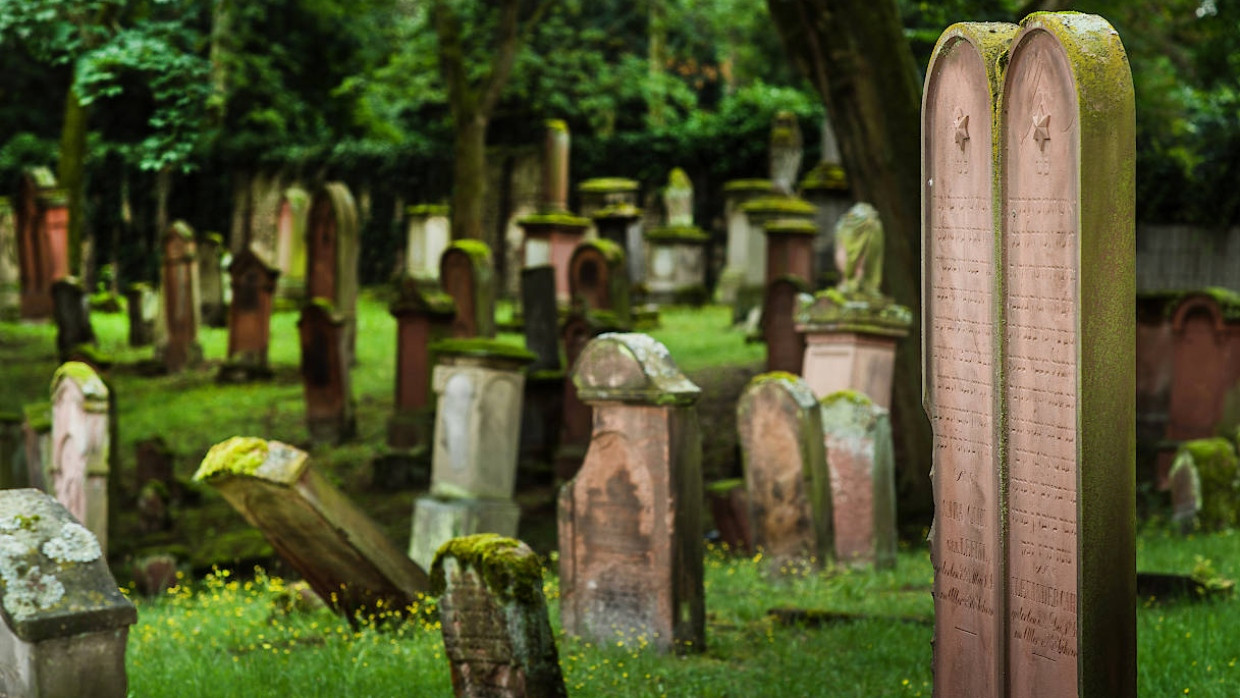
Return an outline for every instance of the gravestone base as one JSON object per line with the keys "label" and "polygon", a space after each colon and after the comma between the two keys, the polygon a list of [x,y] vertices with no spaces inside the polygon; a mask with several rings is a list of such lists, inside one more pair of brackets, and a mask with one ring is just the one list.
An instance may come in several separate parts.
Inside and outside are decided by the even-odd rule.
{"label": "gravestone base", "polygon": [[450,539],[480,533],[495,533],[507,537],[516,537],[520,512],[519,507],[513,502],[504,500],[460,499],[447,500],[426,496],[418,499],[415,503],[409,557],[424,569],[429,569],[439,548]]}
{"label": "gravestone base", "polygon": [[806,345],[802,369],[804,378],[816,396],[823,397],[842,390],[854,390],[865,394],[878,405],[885,408],[890,408],[896,344],[900,336],[881,335],[850,331],[836,332],[805,331]]}
{"label": "gravestone base", "polygon": [[113,697],[122,698],[127,695],[127,677],[125,667],[125,654],[128,632],[127,627],[30,642],[18,638],[6,625],[0,622],[0,665],[5,667],[3,679],[0,683],[0,695],[46,698]]}

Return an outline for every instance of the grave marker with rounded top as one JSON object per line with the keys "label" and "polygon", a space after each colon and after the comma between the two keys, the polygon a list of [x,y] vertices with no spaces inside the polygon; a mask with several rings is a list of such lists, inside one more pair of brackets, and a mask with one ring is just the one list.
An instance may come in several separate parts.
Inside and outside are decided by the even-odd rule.
{"label": "grave marker with rounded top", "polygon": [[276,256],[273,266],[279,270],[276,292],[277,298],[297,301],[304,300],[306,289],[307,255],[306,234],[310,204],[310,194],[298,186],[291,186],[283,192],[277,215],[276,236]]}
{"label": "grave marker with rounded top", "polygon": [[998,130],[994,118],[1002,81],[1001,60],[1018,27],[1001,23],[963,23],[950,26],[939,39],[927,73],[923,113],[923,200],[924,406],[933,426],[933,471],[936,511],[930,544],[935,573],[935,690],[937,695],[997,695],[1003,691],[1006,645],[1004,604],[1006,543],[1002,534],[1004,501],[1000,460],[999,352],[1002,311],[998,246],[1001,208],[1001,150],[992,147]]}
{"label": "grave marker with rounded top", "polygon": [[232,288],[232,302],[228,309],[228,360],[220,367],[219,378],[228,381],[241,381],[270,377],[271,372],[268,366],[268,352],[270,340],[270,323],[280,271],[272,267],[248,246],[233,258],[228,270]]}
{"label": "grave marker with rounded top", "polygon": [[51,382],[51,460],[49,490],[66,509],[89,529],[98,540],[98,544],[106,553],[108,542],[108,488],[110,445],[109,389],[91,366],[78,362],[67,362],[57,370]]}
{"label": "grave marker with rounded top", "polygon": [[807,562],[817,566],[833,557],[831,484],[824,447],[820,405],[807,384],[797,376],[786,373],[766,373],[752,379],[740,397],[737,408],[737,420],[749,507],[748,520],[753,542],[771,562],[773,570],[788,564]]}
{"label": "grave marker with rounded top", "polygon": [[603,334],[588,344],[572,374],[581,399],[594,408],[594,432],[581,472],[561,489],[559,500],[559,536],[562,622],[566,632],[602,642],[614,642],[618,635],[643,638],[660,651],[702,651],[705,642],[703,584],[701,446],[695,403],[701,391],[680,372],[663,345],[645,334]]}
{"label": "grave marker with rounded top", "polygon": [[570,261],[570,291],[574,304],[582,302],[586,312],[609,313],[615,316],[614,323],[623,327],[631,322],[629,295],[629,281],[627,273],[624,248],[608,239],[583,242],[575,249]]}
{"label": "grave marker with rounded top", "polygon": [[328,301],[316,298],[304,306],[298,322],[301,351],[300,371],[303,381],[306,406],[307,427],[312,440],[318,442],[339,443],[352,437],[356,431],[355,406],[351,390],[350,360],[348,322]]}
{"label": "grave marker with rounded top", "polygon": [[437,551],[431,570],[433,593],[440,597],[441,629],[456,697],[520,698],[551,698],[567,696],[542,587],[542,566],[536,554],[523,542],[490,533],[451,539]]}
{"label": "grave marker with rounded top", "polygon": [[896,505],[892,437],[888,411],[857,391],[840,391],[821,399],[821,417],[830,480],[836,559],[845,565],[872,565],[876,568],[894,568],[896,557]]}
{"label": "grave marker with rounded top", "polygon": [[343,323],[348,362],[352,365],[356,338],[356,305],[358,289],[357,267],[359,226],[357,208],[351,193],[345,183],[329,182],[321,187],[312,197],[306,229],[306,297],[309,302],[316,299],[328,301]]}
{"label": "grave marker with rounded top", "polygon": [[27,319],[45,319],[52,315],[51,285],[54,281],[69,275],[68,232],[68,201],[66,191],[60,188],[51,170],[45,167],[33,167],[25,170],[20,181],[16,217],[21,278],[21,317]]}
{"label": "grave marker with rounded top", "polygon": [[381,528],[315,469],[306,453],[284,443],[249,437],[235,437],[211,447],[193,479],[213,486],[250,524],[258,528],[280,556],[305,579],[323,600],[348,619],[360,612],[400,611],[416,602],[429,588],[428,576],[381,532]]}
{"label": "grave marker with rounded top", "polygon": [[441,256],[439,278],[443,289],[455,302],[455,313],[451,333],[452,337],[462,339],[477,337],[487,338],[495,336],[495,283],[490,249],[484,242],[473,240],[459,240],[450,244]]}
{"label": "grave marker with rounded top", "polygon": [[63,506],[47,495],[34,489],[0,490],[0,578],[4,579],[0,613],[4,620],[0,633],[0,695],[37,698],[122,697],[128,693],[125,659],[128,629],[138,618],[133,604],[121,594],[108,568],[103,550],[90,531],[79,524]]}
{"label": "grave marker with rounded top", "polygon": [[175,221],[163,237],[163,259],[162,264],[159,314],[156,324],[156,356],[170,372],[176,373],[202,359],[202,349],[197,339],[197,332],[200,325],[200,310],[196,244],[192,228],[183,221]]}

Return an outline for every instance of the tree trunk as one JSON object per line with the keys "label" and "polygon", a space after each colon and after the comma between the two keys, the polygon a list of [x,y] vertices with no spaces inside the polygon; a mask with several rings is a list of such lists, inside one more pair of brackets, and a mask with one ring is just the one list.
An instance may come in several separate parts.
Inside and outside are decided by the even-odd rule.
{"label": "tree trunk", "polygon": [[452,239],[484,239],[483,214],[486,189],[486,159],[485,154],[487,119],[478,113],[470,117],[457,119],[454,144],[454,166],[451,211]]}
{"label": "tree trunk", "polygon": [[653,127],[663,127],[666,123],[666,98],[664,80],[666,58],[667,26],[665,0],[648,0],[648,72],[650,78],[647,82],[648,88],[648,124]]}
{"label": "tree trunk", "polygon": [[901,523],[927,522],[933,506],[929,475],[931,464],[931,430],[921,405],[920,272],[920,81],[894,0],[767,0],[772,17],[792,60],[808,76],[823,99],[840,144],[842,160],[857,200],[872,203],[880,214],[886,231],[884,273],[885,292],[913,311],[916,318],[909,337],[901,341],[896,359],[892,405]]}
{"label": "tree trunk", "polygon": [[87,110],[79,100],[71,78],[70,86],[66,93],[64,117],[60,143],[60,153],[57,171],[60,186],[66,190],[69,210],[68,235],[69,268],[70,274],[81,278],[83,274],[82,263],[82,246],[84,226],[84,180],[87,136]]}

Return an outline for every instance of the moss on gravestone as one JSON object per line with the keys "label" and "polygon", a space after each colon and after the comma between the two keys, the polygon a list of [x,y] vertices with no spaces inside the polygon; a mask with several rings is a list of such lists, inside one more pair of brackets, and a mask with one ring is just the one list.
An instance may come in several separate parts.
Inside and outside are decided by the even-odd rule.
{"label": "moss on gravestone", "polygon": [[542,592],[542,566],[537,556],[521,550],[519,541],[492,533],[485,533],[463,537],[453,538],[439,548],[431,566],[431,592],[437,596],[442,595],[447,587],[443,564],[444,557],[454,557],[462,567],[472,568],[483,580],[488,590],[504,602],[515,600],[524,603],[533,603]]}
{"label": "moss on gravestone", "polygon": [[1190,463],[1196,468],[1200,482],[1200,504],[1198,520],[1204,530],[1220,530],[1240,523],[1240,489],[1237,477],[1240,473],[1236,451],[1228,439],[1218,437],[1188,441],[1179,447],[1172,470]]}
{"label": "moss on gravestone", "polygon": [[268,441],[254,437],[233,437],[212,447],[205,457],[192,479],[197,483],[222,474],[251,475],[266,461],[268,450]]}

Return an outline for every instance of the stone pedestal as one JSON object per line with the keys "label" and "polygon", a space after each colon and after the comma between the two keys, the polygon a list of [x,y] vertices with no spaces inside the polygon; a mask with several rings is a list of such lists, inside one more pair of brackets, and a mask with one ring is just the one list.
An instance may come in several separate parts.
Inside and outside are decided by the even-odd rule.
{"label": "stone pedestal", "polygon": [[0,197],[0,321],[14,320],[19,316],[21,296],[21,264],[18,251],[18,242],[16,224],[12,206],[8,197]]}
{"label": "stone pedestal", "polygon": [[193,479],[212,485],[250,524],[258,528],[280,556],[308,582],[318,595],[335,610],[350,619],[357,613],[399,611],[416,602],[430,588],[427,575],[382,533],[380,527],[313,468],[306,453],[281,442],[236,436],[211,448]]}
{"label": "stone pedestal", "polygon": [[305,299],[307,262],[307,229],[311,194],[297,186],[286,189],[283,194],[277,215],[276,248],[277,252],[274,266],[279,272],[277,279],[276,293],[277,299],[298,302]]}
{"label": "stone pedestal", "polygon": [[[811,204],[794,196],[784,195],[752,196],[755,192],[742,190],[744,197],[738,196],[740,215],[744,215],[747,241],[743,250],[738,242],[734,246],[731,236],[729,242],[729,267],[732,267],[733,256],[745,255],[741,268],[745,270],[743,287],[764,289],[768,279],[768,245],[764,231],[768,223],[779,221],[778,227],[791,229],[798,225],[792,221],[813,222],[816,210]],[[760,295],[749,308],[737,307],[738,317],[744,317],[751,307],[760,306],[762,300]],[[812,264],[812,257],[807,257],[803,264]],[[737,229],[741,227],[738,220]],[[780,267],[787,263],[781,262]]]}
{"label": "stone pedestal", "polygon": [[451,336],[456,338],[491,337],[495,336],[495,282],[490,249],[485,243],[474,240],[460,240],[450,244],[440,258],[439,279],[444,292],[451,297],[455,305],[455,315],[452,321]]}
{"label": "stone pedestal", "polygon": [[69,275],[68,234],[68,200],[66,192],[60,188],[53,173],[45,166],[25,170],[20,183],[16,217],[21,285],[20,315],[24,319],[46,319],[52,315],[53,308],[51,286],[54,281]]}
{"label": "stone pedestal", "polygon": [[162,362],[169,372],[178,372],[202,359],[202,349],[197,338],[197,331],[201,324],[196,243],[192,228],[183,221],[175,221],[164,237],[159,312],[156,324],[155,348],[156,360]]}
{"label": "stone pedestal", "polygon": [[428,281],[440,279],[440,259],[451,242],[451,232],[450,207],[445,205],[420,204],[407,207],[405,211],[407,223],[405,258],[405,275],[411,278]]}
{"label": "stone pedestal", "polygon": [[3,622],[0,629],[0,695],[46,698],[72,698],[90,696],[123,698],[128,692],[125,658],[128,630],[138,617],[134,606],[119,590],[109,570],[100,544],[58,503],[46,494],[30,489],[0,491],[0,545],[6,552],[0,564],[6,584],[3,594]]}
{"label": "stone pedestal", "polygon": [[821,413],[827,462],[829,467],[836,557],[839,562],[849,565],[872,565],[877,568],[894,568],[896,557],[896,524],[894,460],[888,411],[876,405],[867,396],[854,391],[842,391],[823,397]]}
{"label": "stone pedestal", "polygon": [[279,270],[270,266],[247,246],[233,259],[229,269],[233,297],[228,313],[228,359],[220,369],[219,378],[226,381],[241,381],[271,377],[271,372],[268,366],[268,351],[270,340],[270,323],[275,295],[278,287]]}
{"label": "stone pedestal", "polygon": [[706,264],[705,249],[710,237],[703,231],[693,226],[656,228],[646,233],[647,263],[645,282],[649,301],[662,304],[701,304],[707,300],[705,281]]}
{"label": "stone pedestal", "polygon": [[813,301],[797,310],[796,330],[804,335],[806,344],[801,373],[816,395],[823,396],[842,390],[855,390],[867,395],[880,407],[890,408],[895,349],[898,340],[906,336],[911,323],[909,310],[886,299],[848,299],[833,289],[815,295]]}
{"label": "stone pedestal", "polygon": [[434,414],[433,396],[431,388],[432,359],[430,348],[432,342],[441,339],[449,334],[454,307],[451,297],[439,291],[424,288],[424,283],[407,277],[402,284],[399,298],[388,309],[397,322],[396,377],[394,411],[388,425],[388,444],[392,449],[429,451],[433,432]]}
{"label": "stone pedestal", "polygon": [[[577,186],[579,204],[578,209],[582,217],[593,220],[585,235],[585,240],[594,240],[603,237],[598,215],[604,211],[612,212],[636,209],[640,199],[639,184],[636,180],[621,178],[597,178],[583,181]],[[618,240],[612,239],[623,247],[627,246],[623,240]]]}
{"label": "stone pedestal", "polygon": [[808,287],[814,287],[814,266],[813,243],[818,232],[814,221],[797,218],[769,220],[763,226],[767,247],[765,282],[768,284],[779,278],[790,276],[800,279]]}
{"label": "stone pedestal", "polygon": [[61,366],[54,375],[51,386],[51,459],[49,491],[73,516],[90,530],[105,554],[108,546],[108,485],[111,430],[108,387],[91,367],[81,362],[69,362]]}
{"label": "stone pedestal", "polygon": [[573,250],[581,243],[591,221],[564,211],[537,213],[518,220],[524,232],[523,268],[551,264],[556,270],[556,288],[557,302],[563,305],[569,304],[571,298],[568,280],[569,264]]}
{"label": "stone pedestal", "polygon": [[806,345],[805,335],[799,332],[796,325],[795,315],[799,306],[808,296],[808,287],[799,277],[785,276],[776,279],[767,285],[761,314],[761,334],[767,350],[767,371],[784,372],[799,376],[803,374]]}
{"label": "stone pedestal", "polygon": [[301,350],[301,373],[305,391],[307,426],[311,440],[316,442],[339,443],[352,437],[356,431],[355,407],[351,392],[349,338],[347,319],[336,313],[328,301],[316,299],[304,307],[298,322]]}
{"label": "stone pedestal", "polygon": [[424,496],[415,500],[410,547],[407,555],[420,566],[429,569],[437,552],[443,544],[455,538],[483,533],[491,533],[507,537],[516,537],[518,530],[520,509],[514,502],[506,500],[464,499],[442,499],[431,496]]}
{"label": "stone pedestal", "polygon": [[581,472],[561,490],[559,501],[559,535],[562,625],[567,633],[602,643],[645,637],[656,650],[699,651],[704,650],[701,448],[695,404],[700,390],[677,369],[665,347],[644,334],[606,334],[589,343],[572,375],[581,397],[595,409],[594,432]]}

